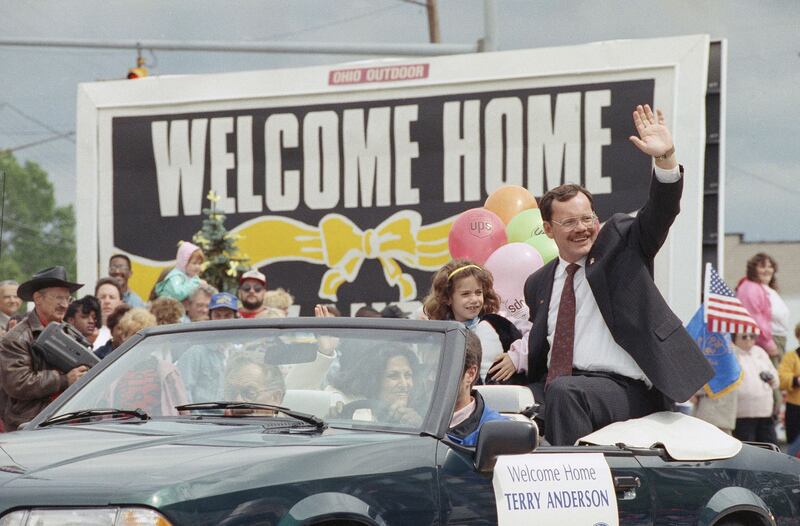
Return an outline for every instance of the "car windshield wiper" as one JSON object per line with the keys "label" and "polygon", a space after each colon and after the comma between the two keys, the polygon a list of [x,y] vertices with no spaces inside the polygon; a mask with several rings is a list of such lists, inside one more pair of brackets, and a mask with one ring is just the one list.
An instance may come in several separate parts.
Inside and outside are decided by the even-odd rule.
{"label": "car windshield wiper", "polygon": [[245,402],[231,402],[221,401],[219,402],[209,402],[193,403],[175,406],[175,409],[179,411],[188,410],[217,409],[262,409],[273,410],[314,426],[319,429],[325,428],[327,424],[321,419],[315,415],[294,411],[288,408],[276,405]]}
{"label": "car windshield wiper", "polygon": [[99,408],[100,409],[87,409],[66,413],[49,418],[39,424],[39,427],[43,427],[79,419],[89,418],[101,416],[108,416],[113,418],[118,417],[128,417],[137,418],[144,421],[150,420],[150,416],[140,408],[133,409]]}

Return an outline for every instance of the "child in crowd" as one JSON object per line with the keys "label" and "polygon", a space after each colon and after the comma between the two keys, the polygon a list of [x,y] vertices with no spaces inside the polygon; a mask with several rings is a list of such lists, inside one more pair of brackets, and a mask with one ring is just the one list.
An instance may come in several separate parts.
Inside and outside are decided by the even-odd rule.
{"label": "child in crowd", "polygon": [[264,298],[264,305],[265,307],[279,310],[283,312],[284,317],[288,317],[290,308],[294,302],[294,297],[289,292],[282,288],[278,288],[278,289],[266,291]]}
{"label": "child in crowd", "polygon": [[199,276],[204,258],[202,250],[197,246],[189,242],[181,242],[177,252],[175,268],[167,274],[165,278],[156,285],[155,290],[159,297],[165,296],[173,298],[179,301],[183,301],[195,291],[202,283]]}
{"label": "child in crowd", "polygon": [[[793,352],[788,352],[784,354],[782,360],[778,369],[780,381],[780,387],[787,391],[785,415],[785,423],[787,444],[791,444],[797,440],[800,435],[800,346]],[[795,337],[800,341],[800,322],[795,327]]]}
{"label": "child in crowd", "polygon": [[443,266],[433,277],[431,289],[423,303],[424,314],[431,320],[455,320],[461,322],[479,337],[483,351],[480,369],[480,377],[490,381],[486,376],[493,362],[501,358],[515,340],[521,337],[519,330],[508,320],[497,313],[501,301],[493,288],[493,278],[491,273],[466,259],[456,259]]}

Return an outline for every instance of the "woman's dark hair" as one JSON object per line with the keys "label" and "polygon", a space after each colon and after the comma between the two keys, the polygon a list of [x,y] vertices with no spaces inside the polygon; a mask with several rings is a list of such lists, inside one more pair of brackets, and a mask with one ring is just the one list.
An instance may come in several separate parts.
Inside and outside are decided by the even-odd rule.
{"label": "woman's dark hair", "polygon": [[110,331],[113,331],[121,319],[132,307],[125,303],[121,303],[109,314],[106,321],[106,325]]}
{"label": "woman's dark hair", "polygon": [[379,318],[383,317],[379,312],[369,305],[366,305],[361,307],[355,312],[354,317],[360,317]]}
{"label": "woman's dark hair", "polygon": [[90,295],[86,295],[82,298],[74,301],[70,303],[64,316],[64,319],[74,319],[78,311],[87,315],[91,312],[95,312],[95,318],[97,323],[100,323],[101,319],[101,308],[98,299],[94,296]]}
{"label": "woman's dark hair", "polygon": [[156,293],[156,288],[158,284],[162,282],[166,277],[175,267],[174,265],[165,268],[162,270],[152,288],[147,300],[151,302],[159,297],[157,291]]}
{"label": "woman's dark hair", "polygon": [[361,348],[352,346],[353,341],[340,356],[340,362],[341,368],[334,374],[329,377],[329,384],[351,396],[375,399],[380,398],[380,393],[387,365],[390,359],[399,356],[405,357],[408,361],[415,377],[419,365],[419,361],[415,353],[403,344],[398,343],[394,344],[390,343],[383,348],[377,349],[372,345]]}
{"label": "woman's dark hair", "polygon": [[751,257],[747,262],[746,269],[746,275],[749,280],[760,283],[758,275],[757,267],[762,264],[768,262],[772,265],[774,270],[773,275],[768,285],[772,289],[777,291],[778,289],[777,282],[775,277],[778,271],[778,266],[776,261],[766,253],[760,252]]}

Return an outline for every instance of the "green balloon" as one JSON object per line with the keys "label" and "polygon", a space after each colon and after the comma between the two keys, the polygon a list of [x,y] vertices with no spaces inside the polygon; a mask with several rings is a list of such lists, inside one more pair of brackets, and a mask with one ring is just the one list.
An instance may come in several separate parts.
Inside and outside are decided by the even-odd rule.
{"label": "green balloon", "polygon": [[507,238],[509,243],[516,242],[524,242],[533,236],[544,235],[543,224],[539,208],[533,208],[522,211],[513,217],[509,222],[506,228]]}
{"label": "green balloon", "polygon": [[524,241],[538,251],[542,258],[545,264],[555,258],[559,255],[558,249],[556,243],[550,238],[546,234],[542,233],[541,235],[535,235]]}

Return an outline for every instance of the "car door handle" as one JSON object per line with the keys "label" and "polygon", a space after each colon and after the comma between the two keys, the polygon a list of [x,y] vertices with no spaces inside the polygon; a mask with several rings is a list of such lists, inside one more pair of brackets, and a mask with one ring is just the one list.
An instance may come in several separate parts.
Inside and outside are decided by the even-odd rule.
{"label": "car door handle", "polygon": [[614,476],[614,486],[617,491],[625,491],[637,488],[641,486],[641,479],[637,476]]}
{"label": "car door handle", "polygon": [[619,500],[634,500],[636,497],[636,489],[641,486],[641,479],[637,476],[614,476],[614,484]]}

